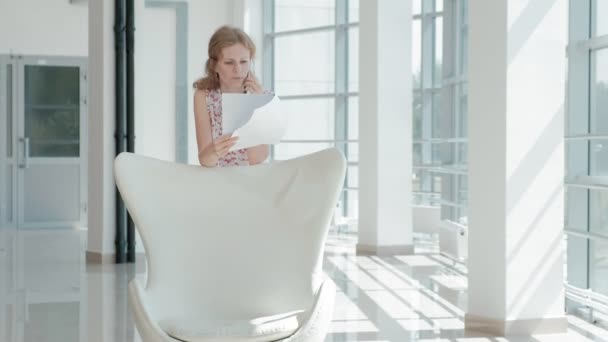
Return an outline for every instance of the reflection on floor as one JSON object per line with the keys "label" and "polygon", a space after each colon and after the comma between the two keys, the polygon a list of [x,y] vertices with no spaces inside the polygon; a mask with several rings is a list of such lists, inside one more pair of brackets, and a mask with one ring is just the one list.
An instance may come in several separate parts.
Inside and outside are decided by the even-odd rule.
{"label": "reflection on floor", "polygon": [[[420,244],[415,255],[387,257],[354,256],[354,240],[345,235],[331,236],[327,244],[324,268],[338,286],[334,319],[326,341],[440,341],[444,342],[553,341],[608,341],[608,331],[573,316],[569,316],[569,333],[562,335],[542,335],[524,338],[499,338],[464,332],[463,319],[466,302],[466,267],[438,254],[434,244]],[[69,230],[50,231],[0,232],[0,342],[53,342],[140,341],[129,313],[126,298],[126,285],[132,277],[145,277],[145,263],[141,259],[137,265],[86,265],[84,257],[86,232]]]}

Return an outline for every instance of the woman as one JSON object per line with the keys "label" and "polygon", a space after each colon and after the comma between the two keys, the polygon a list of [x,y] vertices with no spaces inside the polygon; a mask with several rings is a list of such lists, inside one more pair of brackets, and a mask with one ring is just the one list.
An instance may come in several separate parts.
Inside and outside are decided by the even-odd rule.
{"label": "woman", "polygon": [[205,70],[206,76],[195,82],[194,105],[195,123],[199,163],[205,167],[217,167],[254,165],[264,162],[269,154],[269,145],[261,145],[229,152],[239,138],[228,135],[222,135],[222,107],[221,103],[222,93],[248,93],[259,94],[264,92],[263,88],[253,74],[251,68],[256,48],[250,37],[243,31],[237,28],[226,26],[222,26],[211,37],[208,48],[208,57]]}

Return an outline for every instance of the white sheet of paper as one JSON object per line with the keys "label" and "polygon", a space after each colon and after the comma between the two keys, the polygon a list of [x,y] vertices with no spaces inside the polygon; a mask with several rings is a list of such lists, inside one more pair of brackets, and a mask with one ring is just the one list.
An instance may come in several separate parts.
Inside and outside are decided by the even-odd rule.
{"label": "white sheet of paper", "polygon": [[[287,128],[287,117],[280,109],[280,102],[278,97],[268,93],[270,97],[270,101],[262,106],[254,110],[246,123],[234,131],[233,136],[238,136],[239,140],[231,149],[231,151],[246,148],[263,144],[278,144],[285,133]],[[225,108],[223,107],[223,113],[225,113]]]}
{"label": "white sheet of paper", "polygon": [[271,101],[274,95],[272,94],[252,94],[230,93],[222,94],[222,118],[223,134],[231,134],[250,120],[253,114],[255,109],[262,107]]}

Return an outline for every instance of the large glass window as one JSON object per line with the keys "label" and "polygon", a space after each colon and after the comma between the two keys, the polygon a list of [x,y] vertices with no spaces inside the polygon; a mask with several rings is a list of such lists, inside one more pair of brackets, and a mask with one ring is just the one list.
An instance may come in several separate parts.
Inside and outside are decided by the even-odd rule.
{"label": "large glass window", "polygon": [[441,85],[442,81],[443,19],[443,0],[415,0],[413,4],[412,43],[413,99],[413,193],[413,205],[428,205],[435,206],[439,205],[442,186],[441,174],[437,172],[437,167],[442,163],[437,138],[441,136],[440,131],[442,111]]}
{"label": "large glass window", "polygon": [[441,205],[441,218],[465,225],[467,224],[467,111],[467,93],[466,80],[467,66],[467,0],[418,0],[413,2],[414,6],[413,40],[413,70],[414,74],[413,127],[414,203],[418,205]]}
{"label": "large glass window", "polygon": [[358,34],[359,0],[265,0],[265,49],[264,54],[265,86],[272,88],[282,100],[290,122],[287,134],[278,146],[273,148],[271,158],[282,161],[333,146],[340,148],[347,158],[348,164],[345,186],[340,203],[338,222],[346,224],[358,218]]}
{"label": "large glass window", "polygon": [[591,108],[591,125],[593,133],[604,134],[608,134],[608,47],[591,51],[591,64],[592,71],[590,84],[591,90],[590,96]]}
{"label": "large glass window", "polygon": [[594,36],[608,35],[608,21],[605,19],[608,18],[608,0],[595,0],[592,5],[595,7],[592,10],[592,14],[594,30]]}
{"label": "large glass window", "polygon": [[[333,25],[335,24],[335,13],[336,5],[335,0],[274,0],[275,16],[275,28],[277,32],[289,31],[312,28]],[[305,54],[308,58],[311,55]]]}
{"label": "large glass window", "polygon": [[275,41],[275,59],[274,63],[275,71],[275,91],[283,96],[292,95],[329,94],[334,92],[335,84],[335,32],[329,31],[327,32],[316,32],[296,35],[278,36]]}
{"label": "large glass window", "polygon": [[[608,0],[571,0],[570,11],[570,25],[568,55],[568,93],[566,125],[566,206],[565,229],[567,236],[567,283],[575,288],[590,289],[592,299],[596,294],[608,296],[608,136],[608,26],[605,19],[608,14]],[[593,300],[582,304],[569,294],[568,308],[571,312],[587,306],[594,307]],[[569,293],[576,290],[569,287]]]}

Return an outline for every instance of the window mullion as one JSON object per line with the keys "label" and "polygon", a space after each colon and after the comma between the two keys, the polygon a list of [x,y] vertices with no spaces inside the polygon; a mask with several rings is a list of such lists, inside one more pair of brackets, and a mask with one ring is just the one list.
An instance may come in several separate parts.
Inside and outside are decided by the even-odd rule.
{"label": "window mullion", "polygon": [[[263,0],[263,34],[264,40],[263,45],[262,64],[262,82],[265,89],[270,89],[274,90],[275,79],[274,74],[275,39],[273,35],[275,28],[275,0]],[[275,149],[274,145],[270,145],[270,154],[269,158],[271,161],[275,159]]]}
{"label": "window mullion", "polygon": [[[348,140],[348,44],[348,0],[336,0],[335,5],[335,20],[336,24],[335,35],[335,103],[334,107],[335,113],[335,122],[334,126],[335,132],[334,139],[338,141],[343,141]],[[348,192],[342,192],[342,216],[348,212]],[[336,143],[336,146],[348,157],[348,143]],[[348,171],[343,184],[347,187],[349,175]]]}
{"label": "window mullion", "polygon": [[[432,139],[433,92],[429,90],[433,88],[434,52],[434,17],[425,14],[434,12],[434,0],[430,1],[422,1],[421,31],[422,35],[421,44],[421,65],[422,107],[422,139]],[[421,153],[422,164],[427,165],[431,163],[432,159],[432,144],[428,143],[423,143]],[[431,180],[430,173],[425,172],[421,178],[421,191],[431,191]]]}

